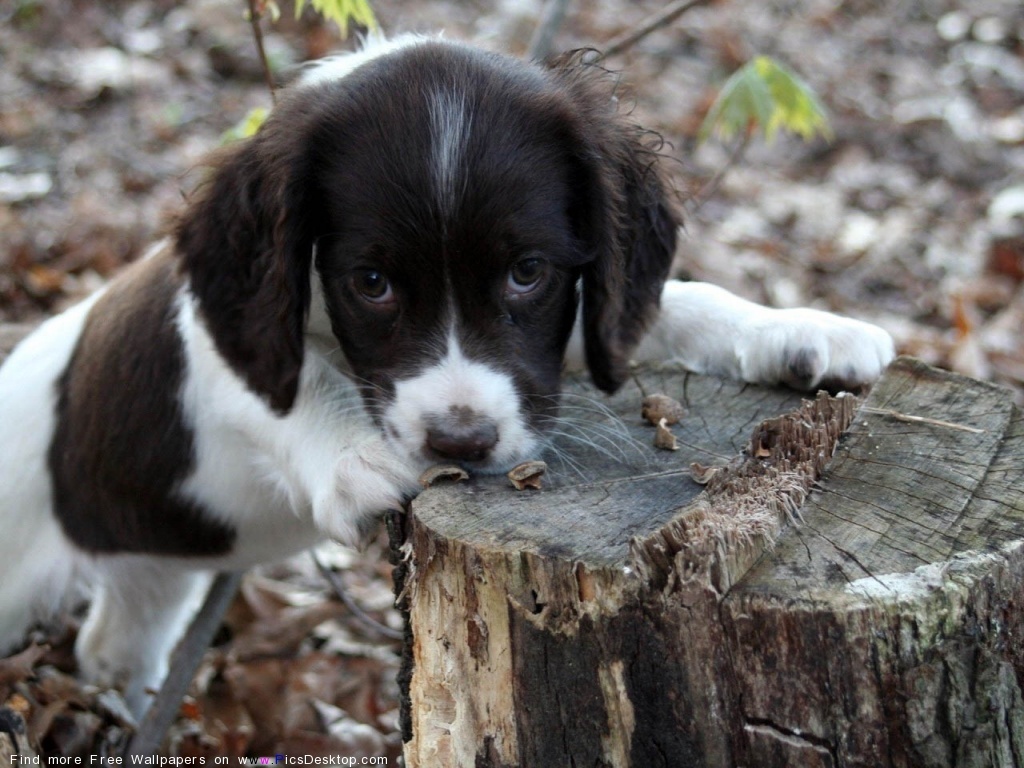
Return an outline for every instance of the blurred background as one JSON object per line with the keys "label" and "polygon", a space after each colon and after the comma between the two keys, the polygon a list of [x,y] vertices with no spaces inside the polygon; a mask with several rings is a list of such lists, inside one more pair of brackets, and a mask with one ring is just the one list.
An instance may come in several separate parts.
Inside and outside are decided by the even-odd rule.
{"label": "blurred background", "polygon": [[[605,62],[623,75],[625,108],[666,139],[664,163],[679,192],[687,222],[676,270],[772,306],[815,306],[876,322],[892,332],[902,353],[1007,386],[1018,403],[1024,400],[1024,8],[1018,0],[758,0],[719,0],[700,4]],[[159,235],[197,181],[199,161],[254,108],[271,106],[242,0],[145,0],[103,3],[80,0],[4,0],[0,19],[0,321],[36,321],[91,292]],[[228,623],[232,642],[213,649],[168,748],[178,754],[272,754],[288,746],[363,754],[398,755],[394,642],[366,629],[332,601],[315,569],[306,561],[251,578]],[[832,141],[780,135],[773,143],[697,141],[700,124],[728,75],[760,53],[791,67],[816,92],[831,119]],[[544,0],[372,0],[372,7],[387,34],[434,31],[524,55],[544,10]],[[120,720],[58,670],[71,671],[58,647],[32,665],[52,664],[52,675],[0,684],[1,706],[21,695],[37,741],[64,755],[116,743]],[[603,46],[666,5],[654,0],[595,0],[570,4],[553,43],[554,51]],[[279,82],[287,82],[301,62],[355,45],[310,9],[297,21],[288,2],[278,22],[264,24],[267,54]],[[348,590],[381,619],[394,625],[388,571],[379,548],[362,557],[334,548],[324,555],[332,566],[345,567]]]}
{"label": "blurred background", "polygon": [[[719,0],[696,7],[606,62],[623,75],[637,120],[665,136],[667,163],[685,202],[687,223],[679,269],[774,306],[810,305],[876,321],[894,333],[900,350],[940,365],[1015,387],[1018,402],[1024,390],[1024,83],[1024,7],[1014,0],[884,2],[880,0]],[[148,0],[100,3],[68,0],[9,0],[0,14],[0,320],[29,320],[42,317],[94,288],[161,231],[195,181],[197,161],[253,108],[270,104],[242,0]],[[771,145],[754,138],[736,158],[729,143],[696,141],[700,123],[727,75],[758,54],[769,54],[798,73],[817,93],[832,120],[833,141],[782,135]],[[544,1],[373,0],[372,6],[385,32],[436,31],[518,54],[524,53],[543,13]],[[298,63],[355,44],[308,7],[298,22],[288,2],[276,24],[265,23],[267,55],[280,81],[287,81]],[[554,50],[601,46],[665,6],[652,0],[572,2],[554,40]]]}

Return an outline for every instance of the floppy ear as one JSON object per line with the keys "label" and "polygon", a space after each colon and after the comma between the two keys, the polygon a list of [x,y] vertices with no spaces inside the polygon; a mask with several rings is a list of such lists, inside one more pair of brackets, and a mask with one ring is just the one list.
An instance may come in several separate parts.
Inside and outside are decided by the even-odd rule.
{"label": "floppy ear", "polygon": [[303,149],[303,120],[280,107],[255,136],[228,150],[176,228],[177,246],[193,293],[197,298],[201,315],[220,354],[254,391],[279,413],[287,413],[295,401],[303,358],[305,318],[309,307],[311,258],[319,216],[310,188],[314,177]]}
{"label": "floppy ear", "polygon": [[617,111],[613,75],[595,64],[583,61],[591,52],[575,52],[549,64],[565,85],[579,115],[577,150],[582,169],[577,183],[579,232],[593,258],[583,269],[582,316],[586,361],[594,383],[605,392],[614,392],[627,378],[630,357],[657,311],[662,288],[670,270],[680,221],[656,166],[658,156],[650,141],[659,137],[628,122]]}

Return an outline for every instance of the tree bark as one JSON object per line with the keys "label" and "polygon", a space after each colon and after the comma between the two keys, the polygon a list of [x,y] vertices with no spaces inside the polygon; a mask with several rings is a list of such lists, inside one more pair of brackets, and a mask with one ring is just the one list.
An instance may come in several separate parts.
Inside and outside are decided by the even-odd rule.
{"label": "tree bark", "polygon": [[[407,517],[391,521],[402,556],[397,585],[408,622],[403,733],[407,766],[881,766],[1024,765],[1024,553],[1024,423],[1008,392],[900,359],[862,404],[850,396],[801,402],[794,394],[665,371],[646,371],[610,402],[630,434],[614,434],[614,421],[587,427],[594,446],[555,444],[567,457],[553,465],[542,491],[516,491],[497,478],[431,488],[415,500]],[[654,430],[639,424],[641,396],[659,390],[682,400],[691,412],[675,430],[682,449],[673,454],[648,447]]]}

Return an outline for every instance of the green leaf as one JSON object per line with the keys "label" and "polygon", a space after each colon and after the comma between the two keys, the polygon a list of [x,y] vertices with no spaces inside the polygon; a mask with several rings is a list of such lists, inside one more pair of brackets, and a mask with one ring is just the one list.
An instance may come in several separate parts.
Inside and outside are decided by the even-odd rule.
{"label": "green leaf", "polygon": [[825,110],[810,86],[785,66],[767,56],[759,56],[746,64],[727,80],[709,111],[700,129],[699,138],[701,142],[713,133],[726,142],[739,133],[752,132],[760,127],[766,139],[770,144],[781,129],[796,133],[808,141],[819,135],[831,140],[832,133]]}
{"label": "green leaf", "polygon": [[[342,37],[346,37],[349,24],[353,22],[372,31],[377,29],[378,25],[368,0],[310,0],[312,7],[327,19],[335,22],[338,26]],[[295,10],[296,18],[300,17],[305,6],[307,0],[295,0]]]}
{"label": "green leaf", "polygon": [[263,107],[255,107],[247,113],[245,117],[234,126],[223,133],[221,137],[222,145],[253,136],[259,129],[265,121],[269,113],[267,109]]}

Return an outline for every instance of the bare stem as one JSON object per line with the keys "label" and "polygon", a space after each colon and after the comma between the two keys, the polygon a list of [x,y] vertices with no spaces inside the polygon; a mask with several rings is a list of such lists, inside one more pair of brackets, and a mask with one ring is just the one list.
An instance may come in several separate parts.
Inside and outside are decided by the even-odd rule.
{"label": "bare stem", "polygon": [[403,640],[403,633],[381,623],[365,612],[355,601],[348,592],[340,577],[332,570],[322,563],[313,551],[312,558],[318,570],[330,585],[335,593],[356,619],[365,626],[384,637],[395,640]]}
{"label": "bare stem", "polygon": [[247,0],[249,12],[249,19],[262,68],[265,82],[269,91],[272,104],[276,105],[276,91],[273,76],[265,50],[261,22],[263,14],[263,3],[259,0]]}
{"label": "bare stem", "polygon": [[751,134],[749,130],[743,132],[742,136],[738,138],[732,148],[726,161],[706,183],[693,195],[691,205],[695,214],[718,189],[727,171],[733,167],[740,159],[749,145]]}
{"label": "bare stem", "polygon": [[677,0],[667,6],[661,11],[647,18],[636,27],[612,39],[604,48],[604,56],[608,57],[623,52],[656,30],[671,23],[684,13],[695,7],[707,4],[712,0]]}
{"label": "bare stem", "polygon": [[530,59],[539,60],[546,58],[551,52],[555,35],[563,23],[570,0],[548,0],[543,13],[542,18],[537,27],[530,42],[528,55]]}

